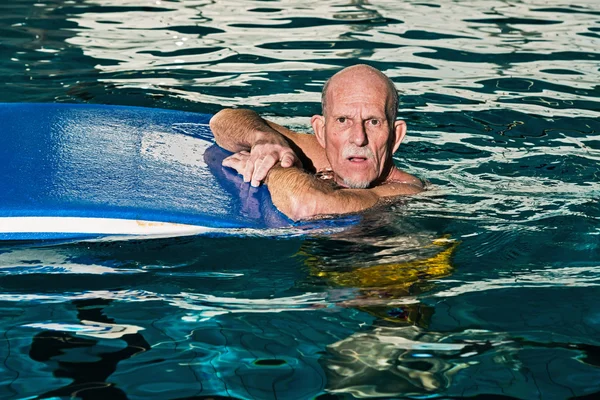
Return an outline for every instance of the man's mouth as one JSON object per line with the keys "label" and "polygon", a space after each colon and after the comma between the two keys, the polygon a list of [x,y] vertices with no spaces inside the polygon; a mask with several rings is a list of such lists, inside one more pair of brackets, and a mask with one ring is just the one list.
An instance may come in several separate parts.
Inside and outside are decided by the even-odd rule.
{"label": "man's mouth", "polygon": [[357,163],[363,162],[367,160],[367,157],[359,156],[351,156],[347,158],[350,162]]}
{"label": "man's mouth", "polygon": [[372,151],[369,148],[365,147],[347,146],[349,147],[344,148],[342,156],[349,162],[356,165],[365,164],[370,160],[374,158]]}

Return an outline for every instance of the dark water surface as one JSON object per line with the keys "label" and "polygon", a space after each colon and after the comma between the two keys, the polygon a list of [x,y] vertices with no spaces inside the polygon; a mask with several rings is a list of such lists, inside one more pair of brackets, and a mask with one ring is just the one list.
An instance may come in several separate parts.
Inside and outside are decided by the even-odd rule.
{"label": "dark water surface", "polygon": [[340,68],[363,61],[388,73],[402,93],[400,115],[409,124],[409,135],[394,158],[399,166],[431,182],[431,189],[424,194],[368,213],[362,226],[336,235],[308,238],[185,238],[121,242],[0,245],[0,398],[167,399],[200,398],[289,399],[374,397],[389,398],[451,397],[545,399],[600,398],[600,119],[600,3],[596,0],[362,1],[47,0],[13,0],[0,2],[0,102],[57,102],[132,105],[212,113],[224,107],[250,107],[291,128],[308,131],[310,116],[318,111],[322,83]]}

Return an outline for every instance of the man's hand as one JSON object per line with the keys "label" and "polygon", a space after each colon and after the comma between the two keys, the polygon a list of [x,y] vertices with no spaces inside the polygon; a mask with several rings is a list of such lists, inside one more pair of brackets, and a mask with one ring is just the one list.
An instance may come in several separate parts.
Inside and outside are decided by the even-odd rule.
{"label": "man's hand", "polygon": [[260,140],[256,141],[249,152],[243,151],[236,153],[231,156],[224,159],[222,165],[234,169],[243,176],[244,182],[250,182],[251,186],[256,187],[260,185],[265,179],[270,170],[278,163],[285,168],[293,166],[302,167],[300,160],[289,146],[284,139],[278,141],[272,140]]}

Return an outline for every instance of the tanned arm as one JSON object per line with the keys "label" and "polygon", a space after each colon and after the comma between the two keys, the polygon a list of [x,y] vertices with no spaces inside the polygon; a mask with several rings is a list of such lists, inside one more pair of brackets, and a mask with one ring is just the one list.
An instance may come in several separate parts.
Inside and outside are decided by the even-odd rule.
{"label": "tanned arm", "polygon": [[[325,168],[327,163],[324,151],[320,146],[313,135],[299,134],[262,118],[254,111],[242,109],[225,109],[214,115],[210,122],[211,129],[219,146],[234,153],[245,151],[251,153],[242,172],[244,182],[250,182],[252,186],[257,186],[265,179],[268,172],[275,164],[280,163],[282,167],[301,166],[310,171],[314,172],[315,168]],[[224,165],[228,162],[226,158]]]}
{"label": "tanned arm", "polygon": [[289,147],[288,143],[280,132],[273,129],[254,111],[242,109],[224,109],[213,116],[210,121],[210,126],[215,138],[217,144],[221,147],[227,150],[235,153],[241,151],[250,151],[252,147],[258,141],[268,141],[285,147]]}
{"label": "tanned arm", "polygon": [[328,184],[309,174],[296,168],[283,168],[276,166],[270,170],[266,181],[273,203],[280,211],[293,220],[309,219],[321,215],[342,214],[362,211],[373,206],[382,198],[414,194],[423,191],[420,187],[411,184],[399,183],[389,183],[369,189],[335,189]]}

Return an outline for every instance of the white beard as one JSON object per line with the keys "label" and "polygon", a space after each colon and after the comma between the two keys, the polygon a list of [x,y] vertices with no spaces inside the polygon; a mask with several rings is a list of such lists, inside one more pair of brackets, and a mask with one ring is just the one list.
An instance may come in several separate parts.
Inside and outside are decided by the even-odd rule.
{"label": "white beard", "polygon": [[[352,155],[357,156],[364,157],[368,160],[374,159],[374,155],[370,148],[366,147],[357,147],[352,145],[348,145],[343,148],[342,155],[345,159],[346,158]],[[351,178],[343,178],[343,182],[346,187],[354,189],[364,189],[369,187],[372,181],[356,181]]]}
{"label": "white beard", "polygon": [[345,186],[352,189],[365,189],[369,187],[371,182],[369,181],[355,181],[350,178],[346,178],[344,179],[343,180],[344,186]]}

